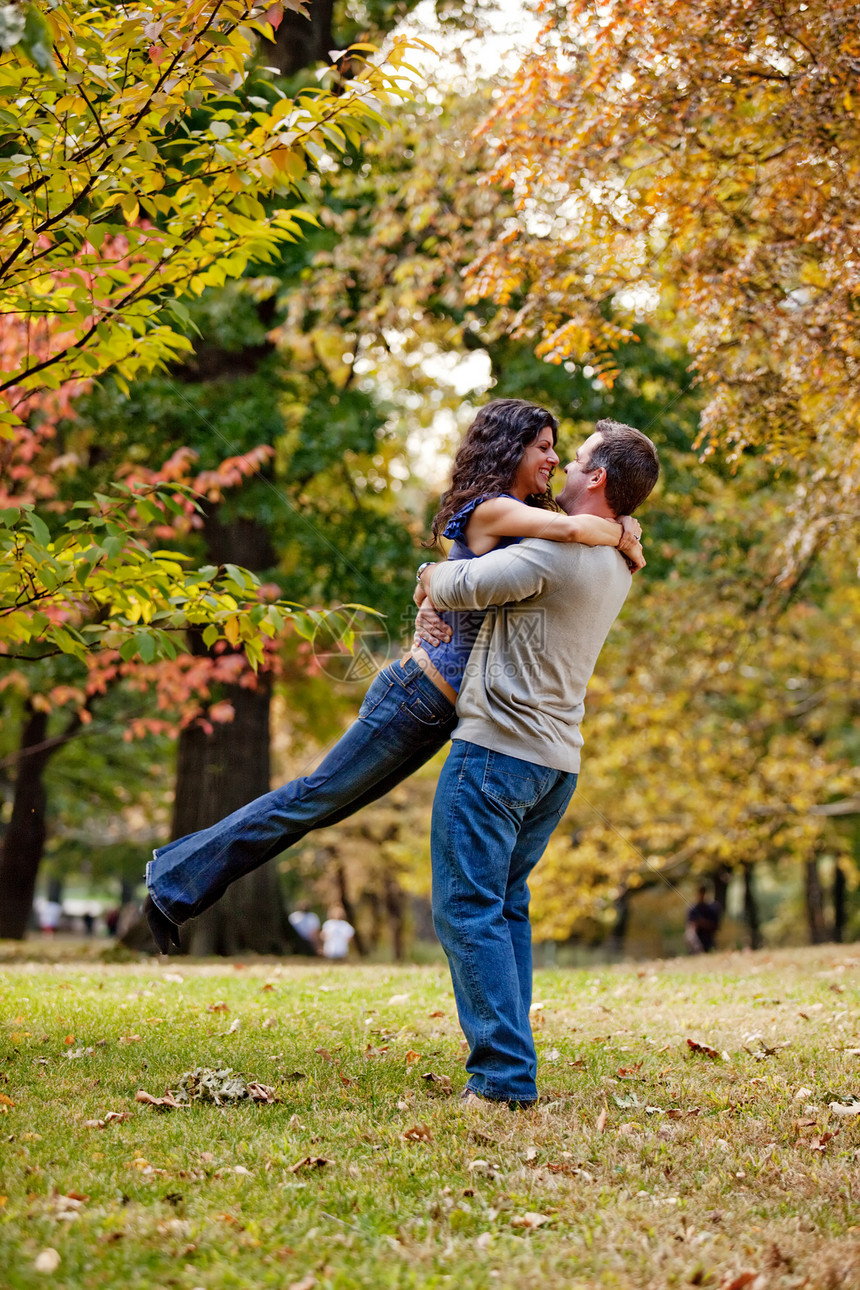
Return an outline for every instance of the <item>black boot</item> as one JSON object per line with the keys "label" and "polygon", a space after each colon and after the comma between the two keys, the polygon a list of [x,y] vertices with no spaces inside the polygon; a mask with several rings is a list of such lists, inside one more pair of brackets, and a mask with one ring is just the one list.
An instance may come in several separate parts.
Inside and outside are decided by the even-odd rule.
{"label": "black boot", "polygon": [[181,947],[179,929],[154,903],[148,894],[143,905],[143,912],[147,920],[154,940],[160,952],[167,955],[172,944],[177,948]]}

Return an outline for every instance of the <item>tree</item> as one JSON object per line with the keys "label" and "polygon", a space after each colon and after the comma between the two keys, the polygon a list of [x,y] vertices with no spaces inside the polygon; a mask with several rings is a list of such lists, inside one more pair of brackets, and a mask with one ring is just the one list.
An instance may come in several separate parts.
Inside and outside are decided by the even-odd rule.
{"label": "tree", "polygon": [[[46,354],[30,356],[0,375],[0,391],[14,391],[16,401],[37,385],[52,387],[110,369],[122,382],[191,348],[180,328],[188,316],[179,299],[241,274],[249,263],[266,263],[281,243],[300,236],[305,218],[294,197],[311,156],[340,151],[381,119],[378,105],[402,96],[403,46],[395,44],[392,63],[376,67],[361,50],[350,53],[350,78],[339,77],[335,89],[305,89],[295,100],[251,72],[255,33],[267,35],[289,6],[275,4],[266,9],[236,0],[199,0],[161,5],[157,17],[145,25],[112,4],[94,4],[83,14],[58,5],[45,16],[33,6],[0,8],[0,90],[15,100],[16,112],[0,111],[0,141],[7,164],[0,189],[1,276],[5,316],[14,320],[63,319]],[[115,238],[113,256],[104,254],[108,238]],[[14,400],[5,425],[14,423]]]}
{"label": "tree", "polygon": [[802,463],[779,577],[789,584],[828,538],[857,527],[858,399],[856,328],[857,267],[852,229],[857,225],[860,134],[856,73],[860,42],[855,6],[844,0],[760,7],[737,0],[682,0],[663,6],[571,0],[548,7],[539,46],[507,86],[483,128],[496,150],[496,163],[486,181],[510,187],[519,212],[472,266],[472,291],[515,308],[517,333],[539,336],[539,353],[556,363],[571,358],[590,364],[609,385],[618,370],[614,353],[634,332],[642,313],[678,316],[706,396],[699,443],[724,448],[735,462],[747,450],[763,450],[778,464]]}

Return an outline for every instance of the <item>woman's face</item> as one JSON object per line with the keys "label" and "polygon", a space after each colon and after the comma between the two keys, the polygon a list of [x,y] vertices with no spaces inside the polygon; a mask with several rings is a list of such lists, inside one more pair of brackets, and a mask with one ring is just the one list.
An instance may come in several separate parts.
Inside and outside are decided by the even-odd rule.
{"label": "woman's face", "polygon": [[555,466],[559,464],[559,458],[554,449],[554,436],[551,428],[547,425],[525,449],[515,475],[511,490],[521,500],[532,494],[541,494],[545,492]]}

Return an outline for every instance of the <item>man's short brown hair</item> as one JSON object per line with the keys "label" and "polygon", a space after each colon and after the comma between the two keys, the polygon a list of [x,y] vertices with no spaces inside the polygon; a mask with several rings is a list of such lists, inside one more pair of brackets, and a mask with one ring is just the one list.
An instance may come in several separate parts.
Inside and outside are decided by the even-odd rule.
{"label": "man's short brown hair", "polygon": [[602,441],[591,453],[590,458],[584,469],[589,470],[603,467],[607,473],[605,496],[608,504],[616,515],[632,514],[651,492],[659,477],[659,462],[655,446],[645,434],[631,426],[609,419],[601,419],[594,425],[594,431],[602,436]]}

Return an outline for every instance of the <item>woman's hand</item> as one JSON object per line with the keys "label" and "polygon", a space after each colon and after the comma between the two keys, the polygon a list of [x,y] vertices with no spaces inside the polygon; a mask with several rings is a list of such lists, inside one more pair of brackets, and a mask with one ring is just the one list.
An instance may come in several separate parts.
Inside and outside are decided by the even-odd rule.
{"label": "woman's hand", "polygon": [[453,632],[451,628],[439,615],[430,602],[428,598],[419,609],[415,622],[416,631],[412,643],[417,647],[423,642],[434,645],[449,641]]}
{"label": "woman's hand", "polygon": [[634,573],[644,567],[646,563],[640,541],[642,531],[639,522],[633,517],[625,515],[620,517],[620,522],[624,533],[618,544],[618,548]]}

